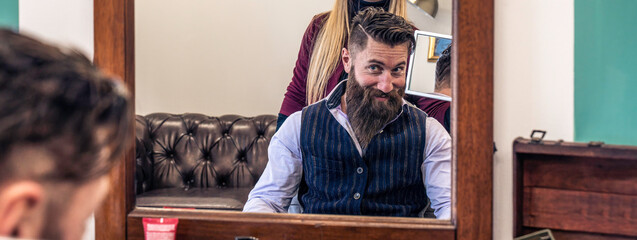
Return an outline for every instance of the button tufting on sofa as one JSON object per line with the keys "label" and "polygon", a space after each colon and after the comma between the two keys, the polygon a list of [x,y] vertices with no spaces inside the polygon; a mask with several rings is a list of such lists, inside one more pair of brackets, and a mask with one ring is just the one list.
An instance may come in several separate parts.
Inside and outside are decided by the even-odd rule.
{"label": "button tufting on sofa", "polygon": [[276,115],[262,115],[254,117],[244,117],[236,115],[227,115],[215,117],[198,114],[181,114],[154,113],[144,116],[137,116],[136,133],[136,189],[138,206],[157,207],[169,206],[174,207],[190,207],[208,209],[241,210],[249,192],[254,186],[261,175],[267,163],[267,146],[276,129]]}

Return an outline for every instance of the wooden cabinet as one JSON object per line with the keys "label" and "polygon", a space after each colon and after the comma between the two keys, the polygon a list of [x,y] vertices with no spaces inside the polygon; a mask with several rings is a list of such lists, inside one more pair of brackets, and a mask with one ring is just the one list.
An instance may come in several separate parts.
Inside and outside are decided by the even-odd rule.
{"label": "wooden cabinet", "polygon": [[540,229],[548,228],[552,230],[556,239],[637,239],[637,147],[597,144],[576,143],[549,141],[535,143],[529,140],[519,138],[514,141],[514,172],[515,176],[514,203],[515,237]]}

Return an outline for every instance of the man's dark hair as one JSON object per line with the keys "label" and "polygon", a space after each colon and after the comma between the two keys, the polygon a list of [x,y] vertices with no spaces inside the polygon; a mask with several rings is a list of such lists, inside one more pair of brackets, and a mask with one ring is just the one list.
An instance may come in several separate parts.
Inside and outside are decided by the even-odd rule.
{"label": "man's dark hair", "polygon": [[[44,44],[32,38],[18,34],[6,29],[0,29],[0,183],[10,177],[42,179],[49,181],[64,181],[80,183],[103,176],[108,172],[130,139],[129,129],[132,121],[132,110],[127,90],[121,83],[107,76],[97,68],[83,55],[74,51],[63,51],[58,48]],[[19,152],[35,150],[45,153],[45,157],[36,159],[21,156]],[[42,168],[50,170],[33,171],[28,168],[35,169]]]}
{"label": "man's dark hair", "polygon": [[438,59],[436,65],[435,75],[436,79],[435,86],[435,90],[440,90],[446,88],[450,88],[450,84],[451,54],[451,43],[441,54]]}
{"label": "man's dark hair", "polygon": [[348,50],[354,54],[365,49],[367,45],[368,36],[376,41],[392,47],[409,42],[409,50],[408,54],[411,52],[415,44],[414,29],[411,24],[401,17],[385,11],[381,8],[375,8],[371,7],[359,12],[355,17],[354,17],[350,26],[350,32],[348,42]]}

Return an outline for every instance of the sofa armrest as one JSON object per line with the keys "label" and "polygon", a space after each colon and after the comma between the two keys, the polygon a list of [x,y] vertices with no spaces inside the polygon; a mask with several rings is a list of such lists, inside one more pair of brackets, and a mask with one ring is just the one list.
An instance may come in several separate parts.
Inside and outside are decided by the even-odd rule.
{"label": "sofa armrest", "polygon": [[149,136],[147,124],[144,118],[140,116],[137,116],[136,121],[136,136],[135,140],[136,150],[135,183],[136,191],[135,189],[136,194],[140,194],[147,191],[151,189],[152,185],[152,177],[153,165],[151,159],[149,155],[151,151],[148,141]]}

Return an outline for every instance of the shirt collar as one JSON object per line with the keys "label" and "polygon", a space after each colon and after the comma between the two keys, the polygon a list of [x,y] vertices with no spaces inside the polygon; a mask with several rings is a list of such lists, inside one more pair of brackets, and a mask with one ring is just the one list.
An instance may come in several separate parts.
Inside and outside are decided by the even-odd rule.
{"label": "shirt collar", "polygon": [[342,80],[344,81],[339,82],[335,87],[328,95],[325,99],[325,103],[328,109],[332,109],[337,107],[339,106],[341,102],[341,98],[345,92],[346,88],[346,84],[347,80]]}

